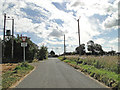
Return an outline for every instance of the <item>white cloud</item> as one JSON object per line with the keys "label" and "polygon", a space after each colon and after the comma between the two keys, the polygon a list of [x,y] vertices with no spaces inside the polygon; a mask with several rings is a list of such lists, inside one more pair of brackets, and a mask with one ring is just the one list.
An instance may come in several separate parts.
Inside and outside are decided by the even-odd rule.
{"label": "white cloud", "polygon": [[55,41],[45,40],[45,42],[51,44],[56,45],[60,44],[63,45],[64,43],[62,40],[61,42]]}
{"label": "white cloud", "polygon": [[104,45],[103,49],[104,51],[108,51],[115,50],[117,53],[118,51],[118,45],[112,44],[108,44]]}
{"label": "white cloud", "polygon": [[[108,4],[109,0],[93,0],[89,2],[88,0],[75,0],[77,1],[71,0],[44,0],[44,2],[41,0],[16,0],[12,1],[8,0],[3,2],[0,5],[4,4],[2,9],[2,11],[0,7],[0,13],[6,12],[7,14],[8,15],[13,16],[15,20],[15,32],[19,33],[20,32],[35,33],[36,35],[37,36],[44,39],[43,41],[38,44],[39,45],[41,45],[41,43],[45,43],[46,46],[49,42],[49,44],[54,45],[63,44],[63,36],[65,33],[66,37],[66,44],[67,44],[71,45],[69,46],[68,51],[70,51],[74,49],[74,47],[70,47],[72,45],[78,45],[78,25],[77,20],[80,15],[81,15],[80,22],[80,31],[81,43],[85,43],[90,40],[94,38],[93,37],[101,34],[100,30],[98,29],[101,29],[100,22],[100,21],[93,18],[89,18],[89,16],[91,16],[95,14],[104,15],[109,15],[107,19],[102,23],[103,27],[110,28],[116,25],[116,24],[115,20],[117,19],[116,14],[117,14],[116,9],[117,9],[116,4],[117,6],[117,1],[114,2],[114,4],[109,3]],[[68,13],[61,10],[60,10],[53,5],[52,2],[56,2],[60,3],[60,4],[64,2],[68,2],[67,6],[67,10],[73,10],[77,12],[75,13],[74,13],[76,16],[73,15],[73,12],[70,12]],[[21,8],[25,9],[29,9],[35,12],[33,13],[31,12],[33,14],[36,12],[38,13],[38,17],[37,15],[29,15],[31,13],[27,13],[23,10],[22,12],[21,9]],[[54,19],[59,19],[63,21],[62,25],[57,24],[54,20],[53,22]],[[105,43],[105,40],[101,39],[97,39],[96,42],[101,44]],[[11,25],[11,23],[7,23],[9,24],[8,27],[12,26]],[[0,18],[4,16],[1,13]],[[0,21],[0,26],[4,26],[2,24]],[[7,8],[11,5],[13,7],[9,8]],[[55,38],[55,37],[59,37],[58,40],[56,39]],[[38,22],[34,23],[35,19]],[[112,22],[108,24],[108,21],[110,21]],[[43,17],[41,16],[45,16],[45,18]],[[48,28],[45,27],[48,26]],[[38,40],[37,44],[39,42]],[[111,18],[110,16],[111,14]]]}
{"label": "white cloud", "polygon": [[110,40],[106,40],[106,43],[104,43],[103,50],[109,51],[114,50],[115,50],[117,53],[120,49],[117,48],[119,47],[118,44],[119,38],[117,37],[118,38],[114,38]]}
{"label": "white cloud", "polygon": [[110,44],[118,43],[118,38],[116,38],[114,39],[109,41]]}
{"label": "white cloud", "polygon": [[88,0],[70,0],[70,3],[67,4],[67,9],[70,10],[75,10],[77,13],[76,14],[78,18],[80,15],[89,16],[91,16],[95,14],[102,15],[108,15],[108,16],[104,22],[102,23],[104,28],[102,29],[107,29],[107,28],[111,29],[112,28],[116,28],[117,30],[118,26],[117,28],[118,24],[118,17],[117,19],[118,13],[118,6],[120,6],[120,5],[118,5],[119,0],[115,0],[113,4],[109,3],[112,1],[108,0],[93,0],[89,2]]}
{"label": "white cloud", "polygon": [[116,28],[117,30],[118,26],[117,28],[118,24],[118,11],[112,14],[112,15],[107,17],[107,19],[101,24],[103,24],[105,29],[110,28],[110,29],[113,28],[115,29]]}
{"label": "white cloud", "polygon": [[97,40],[96,38],[94,42],[101,45],[102,43],[103,45],[106,41],[106,40],[102,38],[98,38]]}
{"label": "white cloud", "polygon": [[84,14],[87,16],[90,16],[96,14],[104,15],[109,14],[111,14],[114,8],[113,8],[111,3],[109,3],[109,0],[93,0],[89,2],[88,0],[73,0],[75,1],[71,0],[70,1],[69,5],[68,3],[67,6],[68,11],[69,9],[72,10],[72,9],[78,12],[79,14],[77,15]]}
{"label": "white cloud", "polygon": [[49,36],[60,37],[64,35],[62,31],[54,29],[49,35]]}
{"label": "white cloud", "polygon": [[110,8],[107,9],[112,10],[111,15],[108,16],[102,24],[103,24],[105,30],[106,29],[118,29],[118,19],[119,21],[118,15],[120,15],[119,10],[120,8],[117,7],[120,6],[119,0],[116,0],[113,4],[112,6],[111,4],[112,9]]}

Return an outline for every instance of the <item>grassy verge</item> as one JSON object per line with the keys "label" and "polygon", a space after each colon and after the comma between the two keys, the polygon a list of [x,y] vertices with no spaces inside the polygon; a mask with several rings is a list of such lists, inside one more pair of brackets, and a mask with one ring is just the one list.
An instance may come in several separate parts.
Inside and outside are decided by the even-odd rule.
{"label": "grassy verge", "polygon": [[120,76],[120,75],[114,72],[106,70],[107,69],[101,68],[96,68],[96,66],[94,65],[88,64],[85,62],[82,61],[84,60],[79,60],[80,63],[77,65],[76,66],[76,61],[73,59],[65,58],[67,59],[63,60],[63,57],[59,57],[57,58],[67,63],[73,67],[80,70],[80,71],[85,73],[86,74],[87,74],[95,79],[97,79],[99,81],[112,88],[118,88],[119,84],[120,81],[118,77]]}
{"label": "grassy verge", "polygon": [[30,65],[26,62],[22,63],[21,63],[17,66],[16,67],[16,68],[11,71],[8,71],[2,74],[2,88],[5,89],[9,88],[11,86],[21,79],[21,77],[25,76],[27,74],[32,70],[33,70],[34,67]]}

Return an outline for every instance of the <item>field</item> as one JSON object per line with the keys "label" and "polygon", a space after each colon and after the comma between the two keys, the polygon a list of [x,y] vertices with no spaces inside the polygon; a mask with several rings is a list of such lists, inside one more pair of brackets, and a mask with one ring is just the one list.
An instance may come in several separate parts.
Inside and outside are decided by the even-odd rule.
{"label": "field", "polygon": [[[82,60],[84,64],[85,63],[89,65],[95,66],[97,68],[103,68],[103,69],[117,73],[118,73],[118,56],[81,56],[80,59],[81,62]],[[67,59],[74,60],[78,60],[78,57],[80,56],[66,56]]]}
{"label": "field", "polygon": [[58,58],[61,60],[62,60],[75,68],[78,69],[86,74],[87,74],[92,77],[96,79],[101,82],[110,87],[115,88],[119,86],[120,82],[119,78],[120,74],[117,73],[119,73],[118,68],[118,56],[82,56],[78,59],[79,56],[77,55],[68,55],[70,56],[65,56],[65,60],[63,60],[64,57],[62,56]]}

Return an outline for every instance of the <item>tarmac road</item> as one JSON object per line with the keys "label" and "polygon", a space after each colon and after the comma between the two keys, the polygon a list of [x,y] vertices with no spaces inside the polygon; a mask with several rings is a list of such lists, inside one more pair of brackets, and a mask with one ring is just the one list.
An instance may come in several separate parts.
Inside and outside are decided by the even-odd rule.
{"label": "tarmac road", "polygon": [[19,85],[15,87],[18,88],[106,88],[105,86],[92,79],[85,75],[80,72],[79,72],[72,67],[56,58],[49,58],[48,60],[42,61],[35,63],[34,64],[36,67],[36,69],[29,75],[20,83],[19,84]]}

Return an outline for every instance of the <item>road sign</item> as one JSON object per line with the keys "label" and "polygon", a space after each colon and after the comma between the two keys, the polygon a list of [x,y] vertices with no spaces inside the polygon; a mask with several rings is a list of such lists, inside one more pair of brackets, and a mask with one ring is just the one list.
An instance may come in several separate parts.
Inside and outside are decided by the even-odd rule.
{"label": "road sign", "polygon": [[21,36],[22,41],[21,46],[22,48],[23,46],[23,57],[25,63],[25,47],[27,47],[27,41],[26,43],[27,37],[28,36]]}
{"label": "road sign", "polygon": [[21,37],[23,42],[25,42],[27,39],[27,37],[25,36],[23,36]]}
{"label": "road sign", "polygon": [[27,47],[27,43],[26,42],[22,42],[24,43],[21,43],[21,47]]}

